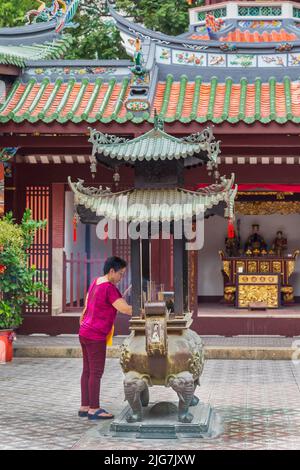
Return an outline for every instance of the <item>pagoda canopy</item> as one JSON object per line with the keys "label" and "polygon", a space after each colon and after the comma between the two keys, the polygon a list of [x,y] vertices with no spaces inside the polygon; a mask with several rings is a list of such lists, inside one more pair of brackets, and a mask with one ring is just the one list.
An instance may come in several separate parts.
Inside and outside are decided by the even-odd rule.
{"label": "pagoda canopy", "polygon": [[122,160],[126,162],[161,160],[185,159],[192,156],[201,156],[203,160],[213,160],[215,163],[220,152],[219,143],[215,141],[211,128],[208,128],[201,132],[182,138],[177,138],[170,135],[164,131],[162,121],[159,125],[159,119],[155,118],[154,128],[142,135],[131,140],[109,135],[90,129],[90,136],[89,140],[93,145],[92,155],[99,154],[112,159]]}
{"label": "pagoda canopy", "polygon": [[213,208],[223,202],[227,206],[226,217],[233,217],[233,209],[234,199],[237,191],[237,187],[233,187],[234,181],[234,174],[232,174],[230,179],[221,178],[221,183],[211,185],[198,191],[190,191],[182,188],[170,189],[133,189],[121,192],[113,193],[106,189],[92,187],[88,188],[83,186],[83,181],[72,182],[70,176],[68,179],[69,185],[74,194],[74,203],[78,213],[82,220],[85,221],[92,218],[89,212],[92,212],[97,218],[105,217],[108,219],[117,220],[125,222],[142,222],[146,223],[155,222],[167,222],[185,220]]}

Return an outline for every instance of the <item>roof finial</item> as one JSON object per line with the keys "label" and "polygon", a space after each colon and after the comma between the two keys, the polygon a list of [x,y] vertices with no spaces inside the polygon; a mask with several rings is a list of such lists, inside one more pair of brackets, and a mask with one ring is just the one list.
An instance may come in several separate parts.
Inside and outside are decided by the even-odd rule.
{"label": "roof finial", "polygon": [[164,122],[162,118],[157,114],[156,108],[155,107],[154,114],[154,129],[157,130],[164,130]]}

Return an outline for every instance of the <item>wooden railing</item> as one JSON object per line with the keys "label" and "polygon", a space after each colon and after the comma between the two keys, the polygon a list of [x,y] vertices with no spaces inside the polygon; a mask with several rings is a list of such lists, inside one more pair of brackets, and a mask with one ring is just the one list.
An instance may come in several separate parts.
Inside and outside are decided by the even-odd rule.
{"label": "wooden railing", "polygon": [[[98,258],[88,259],[87,256],[80,253],[75,254],[71,253],[69,259],[64,252],[63,267],[63,312],[74,312],[82,310],[89,286],[93,279],[103,275],[103,268],[106,258]],[[118,287],[121,293],[130,285],[130,269],[127,267],[125,275]]]}

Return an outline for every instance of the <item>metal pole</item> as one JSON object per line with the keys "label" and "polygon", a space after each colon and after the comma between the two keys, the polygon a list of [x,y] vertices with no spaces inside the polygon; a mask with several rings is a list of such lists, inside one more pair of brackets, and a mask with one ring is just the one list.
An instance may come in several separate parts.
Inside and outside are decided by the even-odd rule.
{"label": "metal pole", "polygon": [[140,252],[140,277],[141,295],[141,308],[143,308],[143,278],[142,261],[142,240],[140,236],[140,246],[139,244]]}
{"label": "metal pole", "polygon": [[152,301],[152,275],[151,258],[152,254],[151,251],[151,237],[149,240],[149,275],[150,291],[150,301]]}

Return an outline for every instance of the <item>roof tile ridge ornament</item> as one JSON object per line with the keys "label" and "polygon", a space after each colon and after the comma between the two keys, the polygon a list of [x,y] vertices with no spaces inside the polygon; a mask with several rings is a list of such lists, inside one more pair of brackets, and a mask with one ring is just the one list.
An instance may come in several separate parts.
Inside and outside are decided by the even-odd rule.
{"label": "roof tile ridge ornament", "polygon": [[[181,139],[183,142],[192,143],[201,143],[205,144],[205,149],[204,149],[207,153],[208,158],[209,162],[213,163],[213,166],[216,166],[217,162],[217,158],[221,151],[220,146],[221,141],[216,141],[214,136],[212,127],[208,125],[203,131],[195,133]],[[208,164],[209,171],[210,169]]]}
{"label": "roof tile ridge ornament", "polygon": [[155,107],[154,114],[154,130],[159,131],[157,130],[164,131],[164,121],[162,117],[158,114],[156,109]]}
{"label": "roof tile ridge ornament", "polygon": [[73,182],[71,181],[71,177],[69,175],[68,180],[69,186],[74,190],[81,193],[82,194],[90,196],[109,196],[113,194],[110,188],[108,187],[103,188],[101,184],[98,188],[91,186],[83,186],[84,182],[84,180],[79,178],[77,178],[78,182]]}
{"label": "roof tile ridge ornament", "polygon": [[7,162],[13,158],[16,154],[19,148],[20,147],[5,147],[1,149],[0,150],[0,162]]}
{"label": "roof tile ridge ornament", "polygon": [[134,58],[134,66],[130,68],[131,72],[135,75],[140,77],[141,75],[143,77],[145,75],[146,71],[144,67],[144,58],[142,49],[141,44],[141,40],[137,37],[135,41],[135,50],[133,60]]}
{"label": "roof tile ridge ornament", "polygon": [[89,156],[90,162],[90,169],[93,179],[97,171],[97,164],[96,155],[99,144],[106,145],[111,145],[128,142],[129,139],[123,138],[124,137],[119,137],[115,135],[105,134],[90,127],[88,127],[90,134],[88,141],[93,144],[92,153],[90,157]]}
{"label": "roof tile ridge ornament", "polygon": [[207,186],[203,188],[199,188],[196,192],[201,194],[208,195],[216,193],[225,192],[230,192],[231,189],[234,182],[234,173],[232,173],[230,178],[229,179],[224,175],[220,177],[220,183],[214,183]]}
{"label": "roof tile ridge ornament", "polygon": [[38,9],[33,9],[28,12],[25,17],[27,21],[26,25],[32,24],[49,22],[53,20],[57,21],[55,32],[58,33],[65,27],[77,27],[77,24],[72,23],[72,19],[73,19],[77,11],[79,4],[81,0],[52,0],[51,6],[47,7],[45,2],[41,0],[36,0],[40,5]]}

